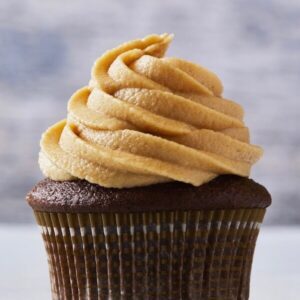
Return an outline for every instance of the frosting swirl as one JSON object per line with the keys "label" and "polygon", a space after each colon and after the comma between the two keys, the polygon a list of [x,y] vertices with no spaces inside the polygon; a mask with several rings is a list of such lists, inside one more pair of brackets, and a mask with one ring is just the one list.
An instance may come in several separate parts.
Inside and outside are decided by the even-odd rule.
{"label": "frosting swirl", "polygon": [[249,132],[243,121],[243,109],[237,104],[222,97],[222,83],[215,74],[200,66],[181,59],[163,57],[173,36],[166,34],[148,36],[144,39],[131,41],[105,53],[96,61],[92,69],[92,77],[89,86],[76,91],[69,101],[67,120],[62,121],[49,128],[42,136],[39,160],[40,167],[44,175],[54,180],[68,180],[79,178],[107,187],[115,187],[120,188],[147,185],[174,180],[188,183],[198,186],[221,174],[234,174],[248,177],[251,166],[262,156],[262,148],[249,144]]}

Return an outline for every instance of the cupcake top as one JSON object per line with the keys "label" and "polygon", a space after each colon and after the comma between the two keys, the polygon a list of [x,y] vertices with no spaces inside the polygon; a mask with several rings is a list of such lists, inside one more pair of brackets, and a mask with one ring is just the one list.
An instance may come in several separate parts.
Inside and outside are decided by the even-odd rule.
{"label": "cupcake top", "polygon": [[92,78],[88,86],[76,91],[69,101],[67,119],[60,122],[49,128],[42,136],[39,162],[41,169],[45,176],[57,181],[81,179],[106,187],[122,188],[142,186],[171,181],[177,181],[199,186],[222,174],[231,174],[247,177],[252,165],[262,156],[262,148],[249,144],[249,132],[243,121],[243,109],[236,103],[222,97],[222,83],[215,74],[200,66],[182,59],[163,57],[172,39],[170,34],[148,36],[143,39],[128,42],[103,54],[95,63],[92,69]]}
{"label": "cupcake top", "polygon": [[28,193],[27,198],[28,202],[34,210],[41,211],[69,213],[89,213],[94,212],[109,213],[128,213],[158,211],[180,211],[203,210],[249,209],[256,208],[267,208],[271,203],[271,196],[265,187],[248,178],[232,175],[221,175],[207,183],[197,187],[188,184],[175,181],[141,187],[125,188],[121,189],[101,187],[97,184],[90,183],[85,180],[55,181],[47,178],[37,183],[33,189]]}

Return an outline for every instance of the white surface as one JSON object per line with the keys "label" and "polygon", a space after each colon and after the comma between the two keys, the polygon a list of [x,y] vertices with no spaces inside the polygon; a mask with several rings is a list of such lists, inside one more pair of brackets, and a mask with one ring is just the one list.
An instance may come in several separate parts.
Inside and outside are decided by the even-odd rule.
{"label": "white surface", "polygon": [[[22,299],[39,300],[50,299],[50,289],[48,278],[47,262],[41,238],[38,229],[32,226],[8,226],[0,225],[0,232],[1,243],[0,252],[0,283],[1,299],[8,300],[18,300]],[[300,228],[291,228],[293,227],[279,228],[263,228],[260,234],[255,255],[252,277],[251,292],[251,300],[281,300],[285,299],[290,300],[295,300],[299,299],[300,289],[300,262],[299,258],[300,240]]]}

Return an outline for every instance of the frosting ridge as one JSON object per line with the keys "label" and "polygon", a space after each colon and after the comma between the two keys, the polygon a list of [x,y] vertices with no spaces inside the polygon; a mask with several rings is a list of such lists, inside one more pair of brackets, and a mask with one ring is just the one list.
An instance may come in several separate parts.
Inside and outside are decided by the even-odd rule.
{"label": "frosting ridge", "polygon": [[105,187],[115,187],[120,188],[147,185],[175,180],[192,184],[198,186],[222,174],[234,174],[242,176],[248,176],[252,165],[262,156],[262,148],[249,144],[249,132],[243,121],[243,110],[241,106],[230,100],[222,98],[223,85],[215,74],[200,66],[181,59],[163,57],[173,36],[166,34],[161,35],[151,35],[141,40],[135,40],[124,44],[103,54],[94,64],[89,85],[75,92],[68,102],[68,118],[52,126],[42,135],[39,159],[40,167],[44,175],[54,180],[69,180],[80,178]]}

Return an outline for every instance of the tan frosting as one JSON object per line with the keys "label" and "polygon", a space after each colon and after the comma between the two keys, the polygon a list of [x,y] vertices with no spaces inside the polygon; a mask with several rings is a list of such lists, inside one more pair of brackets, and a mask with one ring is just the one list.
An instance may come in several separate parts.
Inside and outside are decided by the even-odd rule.
{"label": "tan frosting", "polygon": [[188,183],[198,186],[221,174],[235,174],[248,177],[251,166],[262,156],[262,149],[249,143],[249,132],[243,121],[243,109],[237,104],[222,97],[222,83],[215,74],[200,66],[184,60],[175,58],[163,58],[172,38],[169,34],[148,36],[144,39],[131,41],[107,52],[96,61],[92,70],[92,78],[89,85],[77,91],[71,98],[68,105],[68,118],[49,128],[42,136],[39,163],[44,174],[54,180],[68,180],[79,178],[107,187],[115,187],[119,188],[146,185],[174,180]]}

